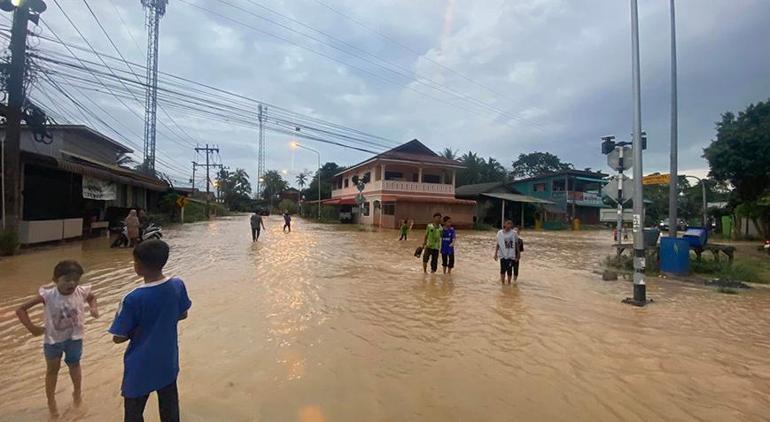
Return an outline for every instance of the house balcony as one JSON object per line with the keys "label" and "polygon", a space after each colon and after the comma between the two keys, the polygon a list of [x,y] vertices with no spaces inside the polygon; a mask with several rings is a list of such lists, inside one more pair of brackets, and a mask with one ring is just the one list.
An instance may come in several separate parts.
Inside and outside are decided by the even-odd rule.
{"label": "house balcony", "polygon": [[[432,183],[424,183],[394,180],[382,180],[369,182],[362,193],[365,195],[372,192],[379,192],[411,194],[425,194],[454,196],[455,192],[455,188],[453,184]],[[350,187],[332,190],[332,197],[341,197],[350,196],[358,194],[358,189],[354,186],[348,186]]]}
{"label": "house balcony", "polygon": [[604,205],[601,194],[597,192],[563,191],[553,191],[551,197],[555,202],[565,202],[579,206],[600,207]]}

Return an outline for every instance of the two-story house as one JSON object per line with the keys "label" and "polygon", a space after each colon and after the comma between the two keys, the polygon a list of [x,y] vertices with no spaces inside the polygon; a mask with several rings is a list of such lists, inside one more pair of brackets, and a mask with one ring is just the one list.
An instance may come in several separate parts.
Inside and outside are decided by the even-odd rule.
{"label": "two-story house", "polygon": [[[21,136],[22,216],[19,236],[23,245],[79,237],[86,233],[107,228],[109,221],[122,220],[127,214],[129,209],[153,209],[161,194],[170,188],[166,182],[155,177],[148,176],[119,165],[119,159],[134,151],[129,148],[90,128],[80,125],[50,125],[47,132],[52,136],[43,142],[35,140],[29,129],[23,127]],[[4,136],[4,128],[0,127],[0,136]]]}
{"label": "two-story house", "polygon": [[[412,220],[418,226],[423,226],[430,222],[432,215],[437,212],[451,216],[457,227],[471,227],[473,220],[475,201],[465,200],[455,198],[456,171],[464,167],[457,161],[441,157],[416,139],[388,151],[374,156],[335,175],[331,199],[324,201],[325,205],[339,206],[341,216],[351,216],[354,222],[386,228],[397,228],[402,220]],[[359,206],[357,199],[359,192],[354,180],[364,180],[363,201]]]}
{"label": "two-story house", "polygon": [[605,179],[608,175],[604,173],[571,169],[544,175],[514,181],[512,185],[513,189],[522,194],[548,200],[557,205],[549,207],[549,214],[559,210],[563,220],[568,221],[578,219],[584,224],[600,224],[600,209],[604,207],[601,191],[602,186],[606,183]]}

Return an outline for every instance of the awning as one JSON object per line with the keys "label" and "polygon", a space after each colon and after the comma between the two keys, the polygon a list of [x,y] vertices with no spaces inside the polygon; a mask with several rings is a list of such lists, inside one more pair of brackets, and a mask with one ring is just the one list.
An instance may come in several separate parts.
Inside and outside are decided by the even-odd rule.
{"label": "awning", "polygon": [[99,167],[92,165],[75,163],[69,160],[58,160],[58,168],[66,171],[83,175],[87,175],[132,186],[137,186],[156,191],[163,191],[167,190],[169,186],[163,181],[159,179],[150,178],[131,171],[119,171],[106,167]]}
{"label": "awning", "polygon": [[475,205],[477,201],[453,198],[441,197],[431,197],[399,196],[383,196],[381,199],[382,202],[411,203],[447,204],[468,205]]}
{"label": "awning", "polygon": [[[341,198],[343,199],[336,198],[332,198],[334,199],[329,199],[323,200],[321,201],[323,205],[330,205],[334,206],[343,205],[356,205],[356,202],[354,198]],[[309,203],[317,203],[317,201],[309,201]]]}
{"label": "awning", "polygon": [[606,180],[599,179],[595,178],[584,177],[580,176],[576,176],[575,179],[589,182],[605,184],[609,182]]}
{"label": "awning", "polygon": [[529,203],[541,204],[548,205],[554,205],[554,202],[535,197],[525,195],[509,193],[484,193],[481,195],[485,196],[514,202]]}

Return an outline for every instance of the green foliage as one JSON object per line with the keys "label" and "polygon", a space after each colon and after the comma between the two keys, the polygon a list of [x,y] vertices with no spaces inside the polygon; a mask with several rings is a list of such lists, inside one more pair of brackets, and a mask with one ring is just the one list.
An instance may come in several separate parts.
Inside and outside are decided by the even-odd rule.
{"label": "green foliage", "polygon": [[573,164],[561,161],[559,157],[553,154],[546,152],[534,152],[527,154],[520,154],[517,160],[512,163],[513,168],[512,175],[516,178],[524,178],[533,177],[565,170],[574,169]]}
{"label": "green foliage", "polygon": [[284,179],[278,171],[274,170],[268,170],[263,176],[263,183],[262,181],[263,190],[262,195],[264,199],[269,200],[272,198],[277,198],[280,193],[286,190],[289,186],[288,182]]}
{"label": "green foliage", "polygon": [[254,209],[256,205],[255,201],[251,197],[251,186],[249,180],[249,176],[244,169],[239,168],[232,172],[222,168],[217,175],[217,185],[221,195],[222,200],[229,209],[235,211],[250,211]]}
{"label": "green foliage", "polygon": [[298,204],[294,201],[290,199],[282,199],[278,205],[278,211],[282,213],[282,212],[286,211],[290,214],[296,214],[298,211]]}
{"label": "green foliage", "polygon": [[[332,184],[334,176],[338,173],[345,170],[345,167],[342,167],[333,162],[327,162],[322,167],[320,171],[321,189],[321,198],[326,199],[331,198]],[[319,172],[316,172],[307,189],[301,192],[307,200],[318,200],[318,188]]]}
{"label": "green foliage", "polygon": [[735,263],[731,264],[725,261],[701,260],[692,259],[691,262],[691,272],[698,274],[705,274],[724,279],[756,283],[763,282],[757,268],[747,263]]}
{"label": "green foliage", "polygon": [[307,185],[308,175],[309,177],[309,172],[305,171],[303,171],[296,176],[296,180],[297,186],[298,186],[300,191]]}
{"label": "green foliage", "polygon": [[709,162],[711,176],[717,180],[727,182],[734,186],[732,202],[742,204],[751,209],[743,212],[755,221],[760,232],[765,236],[770,235],[770,202],[765,199],[770,197],[770,100],[750,105],[737,116],[731,112],[723,113],[721,121],[717,123],[717,137],[704,151],[704,156]]}
{"label": "green foliage", "polygon": [[12,255],[16,253],[20,245],[19,237],[17,232],[10,229],[4,229],[0,231],[0,255],[4,256],[7,255]]}
{"label": "green foliage", "polygon": [[446,147],[439,155],[444,158],[452,160],[454,160],[458,158],[457,153],[458,152],[449,147]]}
{"label": "green foliage", "polygon": [[[483,159],[474,152],[470,151],[458,159],[465,168],[458,171],[457,176],[457,186],[491,182],[503,182],[508,179],[508,175],[504,166],[494,158]],[[449,152],[455,153],[450,150]]]}
{"label": "green foliage", "polygon": [[[335,223],[339,222],[339,212],[335,206],[321,205],[321,222],[328,223]],[[314,204],[307,205],[303,205],[302,212],[303,217],[312,219],[316,219],[317,215],[318,205]]]}

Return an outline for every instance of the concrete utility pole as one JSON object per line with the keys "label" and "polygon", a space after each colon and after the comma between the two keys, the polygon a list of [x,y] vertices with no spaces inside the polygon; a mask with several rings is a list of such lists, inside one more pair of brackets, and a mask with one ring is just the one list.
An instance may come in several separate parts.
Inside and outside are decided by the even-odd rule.
{"label": "concrete utility pole", "polygon": [[643,197],[642,137],[641,122],[641,95],[639,41],[638,10],[637,0],[631,0],[631,25],[632,59],[633,112],[633,171],[634,179],[633,206],[634,278],[634,285],[633,298],[626,299],[627,303],[642,306],[647,305],[645,275],[646,259],[644,242]]}
{"label": "concrete utility pole", "polygon": [[30,13],[28,4],[24,3],[14,9],[10,43],[11,55],[8,84],[8,105],[6,113],[6,132],[3,144],[3,227],[17,233],[21,217],[21,208],[20,145],[22,110],[25,98],[24,85],[27,29]]}
{"label": "concrete utility pole", "polygon": [[219,154],[219,148],[214,146],[210,147],[207,143],[204,147],[196,147],[195,150],[197,152],[205,152],[206,158],[206,164],[200,164],[194,163],[194,165],[205,167],[206,171],[206,215],[208,219],[210,215],[210,167],[221,167],[221,164],[210,164],[210,155],[215,152]]}
{"label": "concrete utility pole", "polygon": [[677,212],[678,204],[678,136],[677,69],[676,38],[675,19],[675,0],[670,0],[671,38],[671,114],[670,155],[669,208],[669,237],[677,238],[678,220]]}
{"label": "concrete utility pole", "polygon": [[259,199],[261,193],[264,188],[263,181],[265,171],[265,160],[266,152],[264,126],[267,116],[267,107],[260,104],[258,106],[258,120],[259,124],[258,143],[258,158],[257,181],[257,185],[256,194]]}

